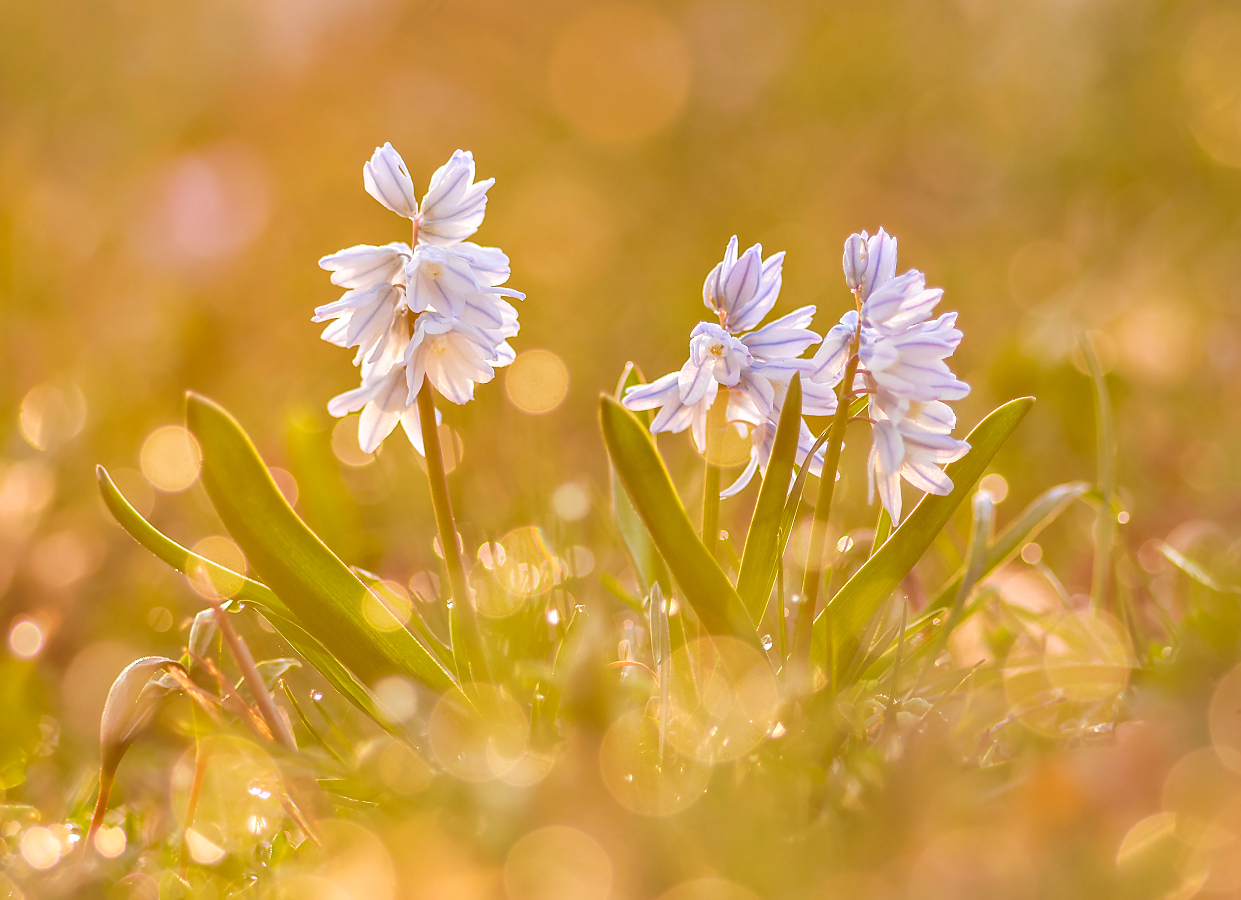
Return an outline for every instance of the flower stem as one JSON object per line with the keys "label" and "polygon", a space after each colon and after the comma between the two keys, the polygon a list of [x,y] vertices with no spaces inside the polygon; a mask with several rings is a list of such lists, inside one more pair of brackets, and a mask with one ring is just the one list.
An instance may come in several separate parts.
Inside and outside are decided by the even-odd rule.
{"label": "flower stem", "polygon": [[702,517],[702,540],[713,558],[718,558],[720,494],[720,468],[718,464],[723,436],[723,429],[727,427],[727,394],[722,398],[717,395],[716,400],[708,412],[707,424]]}
{"label": "flower stem", "polygon": [[487,680],[487,667],[477,617],[468,586],[455,520],[453,515],[436,420],[434,400],[430,383],[425,380],[417,396],[417,404],[429,485],[443,555],[448,573],[455,616],[451,617],[459,624],[467,661],[472,672],[461,671],[457,674],[462,681]]}
{"label": "flower stem", "polygon": [[[855,337],[844,375],[837,389],[837,409],[832,422],[813,521],[801,600],[797,610],[794,629],[793,654],[808,675],[809,649],[821,578],[821,567],[828,534],[828,524],[844,436],[848,422],[852,388],[858,365],[857,349],[858,341]],[[827,649],[829,677],[832,667],[832,641],[829,630]]]}
{"label": "flower stem", "polygon": [[255,662],[245,642],[233,627],[217,599],[208,598],[217,626],[228,644],[235,661],[242,673],[261,716],[272,736],[273,740],[291,752],[297,752],[295,739],[288,725],[279,711],[258,670]]}

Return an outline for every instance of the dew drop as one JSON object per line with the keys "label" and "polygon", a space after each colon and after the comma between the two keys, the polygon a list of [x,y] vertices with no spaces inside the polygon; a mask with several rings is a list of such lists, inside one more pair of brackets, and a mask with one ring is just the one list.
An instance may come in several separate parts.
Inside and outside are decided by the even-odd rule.
{"label": "dew drop", "polygon": [[761,643],[764,650],[771,650],[773,644],[773,640],[770,634],[764,634],[761,639]]}

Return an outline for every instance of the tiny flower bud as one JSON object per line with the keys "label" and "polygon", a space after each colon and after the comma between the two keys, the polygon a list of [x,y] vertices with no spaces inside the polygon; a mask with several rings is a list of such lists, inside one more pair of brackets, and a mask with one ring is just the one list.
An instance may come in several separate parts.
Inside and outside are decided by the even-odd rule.
{"label": "tiny flower bud", "polygon": [[857,291],[861,288],[866,269],[866,255],[868,234],[864,231],[850,236],[844,244],[843,267],[846,282],[851,291]]}
{"label": "tiny flower bud", "polygon": [[869,237],[867,241],[865,273],[861,285],[861,296],[863,300],[894,277],[897,260],[897,240],[880,228],[876,235]]}

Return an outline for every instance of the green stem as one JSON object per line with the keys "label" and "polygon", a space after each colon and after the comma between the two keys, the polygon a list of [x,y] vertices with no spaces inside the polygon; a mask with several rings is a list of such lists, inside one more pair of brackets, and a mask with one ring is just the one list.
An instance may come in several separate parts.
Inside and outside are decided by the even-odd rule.
{"label": "green stem", "polygon": [[431,384],[425,380],[417,396],[417,404],[429,485],[443,556],[448,574],[455,615],[465,647],[465,655],[474,673],[458,672],[462,681],[487,680],[488,671],[476,613],[471,597],[452,509],[436,420],[435,407]]}
{"label": "green stem", "polygon": [[706,442],[702,518],[702,540],[712,557],[718,559],[719,553],[720,470],[718,463],[723,435],[723,429],[727,427],[727,414],[728,396],[726,390],[722,398],[718,392],[715,401],[708,412]]}
{"label": "green stem", "polygon": [[[837,389],[837,410],[832,422],[813,521],[801,600],[797,610],[794,630],[793,655],[804,665],[808,664],[809,649],[821,578],[820,569],[828,536],[828,524],[844,436],[849,417],[852,388],[858,365],[856,336],[844,376]],[[828,672],[832,670],[832,636],[828,628]]]}

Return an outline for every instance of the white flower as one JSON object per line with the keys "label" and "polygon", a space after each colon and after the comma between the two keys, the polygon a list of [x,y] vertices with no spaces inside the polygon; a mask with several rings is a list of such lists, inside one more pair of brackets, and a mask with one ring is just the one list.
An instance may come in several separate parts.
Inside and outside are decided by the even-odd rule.
{"label": "white flower", "polygon": [[916,324],[900,332],[889,334],[864,329],[859,355],[860,361],[879,394],[910,401],[920,402],[961,399],[968,395],[970,387],[951,372],[944,360],[955,352],[963,334],[955,328],[956,312],[944,314],[934,321]]}
{"label": "white flower", "polygon": [[709,395],[713,397],[718,385],[733,387],[739,382],[742,371],[753,363],[753,357],[744,343],[730,335],[719,326],[708,322],[700,322],[691,333],[689,358],[680,371],[678,379],[682,402],[693,405]]}
{"label": "white flower", "polygon": [[839,379],[856,340],[859,373],[853,388],[869,392],[873,439],[867,468],[871,501],[876,490],[893,523],[899,522],[902,509],[901,478],[923,491],[942,495],[952,490],[952,481],[939,467],[963,457],[970,445],[950,436],[956,416],[943,401],[964,398],[970,389],[951,372],[945,360],[955,352],[963,334],[955,327],[956,312],[929,319],[944,294],[940,288],[927,289],[924,275],[915,269],[896,277],[897,241],[881,229],[873,238],[862,232],[847,239],[842,259],[846,282],[860,300],[860,311],[849,311],[827,335],[814,358],[817,367],[811,379]]}
{"label": "white flower", "polygon": [[435,171],[420,208],[416,198],[414,186],[404,161],[389,142],[376,149],[371,159],[364,166],[364,184],[368,193],[390,210],[413,221],[415,238],[435,245],[448,246],[471,236],[480,226],[485,215],[486,193],[494,182],[493,178],[474,184],[475,166],[471,152],[457,150],[446,164]]}
{"label": "white flower", "polygon": [[629,387],[622,402],[628,408],[634,410],[659,409],[651,424],[652,433],[690,431],[700,452],[706,452],[707,414],[715,402],[721,386],[727,389],[727,422],[756,426],[769,415],[776,395],[770,381],[752,371],[753,357],[744,344],[714,323],[702,322],[692,331],[689,358],[679,371],[664,376],[649,384]]}
{"label": "white flower", "polygon": [[506,365],[513,360],[512,350],[502,339],[497,344],[486,332],[465,321],[428,312],[418,317],[412,340],[407,345],[405,356],[407,401],[412,407],[425,379],[448,401],[461,405],[473,399],[474,384],[492,381],[496,367]]}
{"label": "white flower", "polygon": [[912,404],[897,410],[898,415],[890,419],[882,407],[872,407],[872,446],[868,463],[868,497],[873,503],[876,486],[881,502],[894,524],[901,520],[902,500],[900,482],[903,478],[919,490],[936,495],[946,495],[952,490],[953,482],[939,467],[959,459],[970,449],[969,443],[952,438],[949,433],[955,425],[955,415],[946,404],[934,401],[926,404]]}
{"label": "white flower", "polygon": [[753,329],[774,306],[781,286],[784,251],[773,254],[764,261],[761,257],[761,245],[755,244],[738,257],[738,238],[734,235],[728,243],[723,260],[713,269],[704,282],[703,295],[705,305],[717,313],[721,326],[733,335]]}
{"label": "white flower", "polygon": [[413,247],[400,242],[382,246],[359,245],[323,258],[319,265],[332,272],[332,282],[348,290],[339,300],[316,308],[315,322],[332,320],[321,337],[340,346],[359,348],[353,364],[361,367],[362,385],[331,400],[328,411],[337,416],[360,410],[359,441],[364,450],[373,451],[400,421],[418,452],[423,450],[415,400],[426,380],[451,402],[462,404],[473,398],[473,385],[493,380],[496,368],[511,363],[516,355],[506,339],[519,333],[517,310],[504,298],[524,298],[524,294],[502,286],[509,277],[509,260],[502,251],[466,241],[482,223],[492,179],[476,183],[473,156],[459,149],[433,176],[420,206],[406,165],[390,144],[383,145],[364,166],[364,186],[382,205],[413,222]]}
{"label": "white flower", "polygon": [[347,348],[358,347],[355,366],[376,352],[385,335],[389,333],[403,301],[403,293],[399,285],[380,283],[369,287],[350,290],[337,301],[317,308],[313,321],[320,322],[335,319],[320,335],[325,341]]}
{"label": "white flower", "polygon": [[869,294],[862,306],[863,324],[886,334],[892,334],[928,319],[943,295],[943,289],[926,289],[924,275],[915,269],[900,276],[889,278]]}
{"label": "white flower", "polygon": [[864,301],[877,289],[894,277],[897,257],[897,240],[880,228],[877,234],[872,237],[866,231],[850,236],[845,243],[843,258],[843,267],[847,285]]}
{"label": "white flower", "polygon": [[362,361],[362,386],[334,397],[328,404],[329,414],[339,417],[361,410],[359,422],[359,443],[364,452],[373,452],[395,427],[398,421],[402,423],[409,438],[420,454],[424,451],[416,406],[407,403],[407,388],[404,368],[401,358],[404,346],[409,341],[408,320],[403,317],[394,320],[393,328],[402,333],[386,343],[384,351],[378,357]]}

